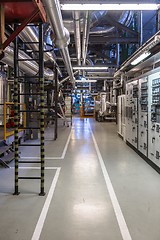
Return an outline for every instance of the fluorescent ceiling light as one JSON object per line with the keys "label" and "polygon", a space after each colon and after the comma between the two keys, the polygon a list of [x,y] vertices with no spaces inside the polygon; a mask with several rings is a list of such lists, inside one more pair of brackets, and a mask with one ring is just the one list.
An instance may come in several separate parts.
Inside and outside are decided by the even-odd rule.
{"label": "fluorescent ceiling light", "polygon": [[108,70],[108,67],[100,66],[74,66],[73,69],[76,70]]}
{"label": "fluorescent ceiling light", "polygon": [[97,80],[75,80],[75,82],[80,83],[88,83],[97,82]]}
{"label": "fluorescent ceiling light", "polygon": [[131,65],[136,65],[137,64],[146,58],[152,53],[150,52],[145,52],[142,54],[133,61],[132,60]]}
{"label": "fluorescent ceiling light", "polygon": [[156,4],[144,3],[142,4],[61,4],[61,10],[71,10],[69,11],[76,10],[82,11],[85,10],[119,10],[158,10],[160,6],[159,4]]}

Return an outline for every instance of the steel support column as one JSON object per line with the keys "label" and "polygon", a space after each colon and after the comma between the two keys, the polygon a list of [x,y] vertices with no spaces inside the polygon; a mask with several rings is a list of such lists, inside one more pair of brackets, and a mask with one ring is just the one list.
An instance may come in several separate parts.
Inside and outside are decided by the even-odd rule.
{"label": "steel support column", "polygon": [[5,20],[4,7],[1,3],[0,6],[0,50],[1,50],[3,42],[4,42],[5,36]]}
{"label": "steel support column", "polygon": [[40,91],[40,129],[41,147],[41,182],[40,193],[39,195],[43,196],[45,195],[44,188],[44,177],[45,165],[44,160],[45,156],[44,151],[44,60],[43,43],[43,25],[41,22],[39,25],[39,73]]}
{"label": "steel support column", "polygon": [[58,129],[57,131],[58,127],[58,73],[56,65],[55,66],[55,129],[54,136],[54,140],[56,140],[58,135]]}
{"label": "steel support column", "polygon": [[[16,37],[14,43],[14,138],[15,156],[15,190],[14,195],[18,195],[19,193],[19,183],[18,179],[19,179],[18,175],[19,167],[19,147],[18,130],[18,125],[19,121],[18,112],[18,77],[19,73],[18,68],[18,37]],[[15,26],[15,31],[16,29],[16,24]]]}

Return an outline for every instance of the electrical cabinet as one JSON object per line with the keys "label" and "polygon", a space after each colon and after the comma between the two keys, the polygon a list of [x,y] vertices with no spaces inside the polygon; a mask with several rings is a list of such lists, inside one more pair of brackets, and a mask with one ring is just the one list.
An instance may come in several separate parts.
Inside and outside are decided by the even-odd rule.
{"label": "electrical cabinet", "polygon": [[65,116],[69,122],[70,121],[72,124],[72,103],[71,105],[72,100],[71,97],[67,96],[69,97],[65,97]]}
{"label": "electrical cabinet", "polygon": [[132,145],[137,148],[138,140],[138,103],[138,80],[136,80],[126,85],[126,140]]}
{"label": "electrical cabinet", "polygon": [[139,112],[138,117],[139,115],[138,124],[138,150],[146,156],[148,155],[148,136],[147,138],[148,132],[148,78],[146,77],[144,78],[139,80],[139,101],[138,108]]}
{"label": "electrical cabinet", "polygon": [[148,158],[152,161],[158,166],[160,167],[160,73],[156,73],[149,76],[150,90],[150,108],[148,112],[149,123],[148,140]]}
{"label": "electrical cabinet", "polygon": [[151,161],[157,166],[160,167],[160,72],[147,74],[149,75],[135,80],[131,81],[126,84],[126,105],[125,109],[126,115],[125,113],[126,137],[126,141],[141,153],[145,157]]}
{"label": "electrical cabinet", "polygon": [[[152,166],[160,173],[160,67],[158,67],[149,71],[140,76],[133,79],[130,78],[131,75],[127,74],[125,79],[129,78],[128,79],[125,86],[126,91],[125,95],[118,96],[118,132],[123,138],[130,147],[131,147],[141,156]],[[122,121],[122,109],[124,108],[123,114],[126,114]],[[125,126],[125,130],[124,132],[123,126]],[[137,76],[136,71],[134,76]]]}
{"label": "electrical cabinet", "polygon": [[125,141],[125,127],[126,129],[125,122],[125,111],[126,99],[125,95],[121,95],[119,96],[118,97],[118,108],[117,110],[118,114],[117,119],[118,117],[118,133]]}

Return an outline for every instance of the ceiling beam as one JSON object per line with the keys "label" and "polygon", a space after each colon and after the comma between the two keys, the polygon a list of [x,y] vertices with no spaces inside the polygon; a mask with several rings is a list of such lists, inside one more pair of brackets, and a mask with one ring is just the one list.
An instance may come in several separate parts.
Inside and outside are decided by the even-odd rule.
{"label": "ceiling beam", "polygon": [[116,37],[115,35],[115,37],[95,36],[90,36],[89,40],[89,44],[97,44],[95,45],[104,44],[118,44],[116,43],[125,44],[136,43],[138,42],[138,38],[136,37]]}
{"label": "ceiling beam", "polygon": [[4,44],[5,36],[5,20],[4,7],[1,3],[0,6],[0,50],[2,47],[3,42]]}
{"label": "ceiling beam", "polygon": [[124,31],[129,33],[133,35],[138,37],[139,33],[135,31],[120,23],[115,20],[112,16],[108,14],[106,18],[105,17],[105,21],[114,26],[120,30],[124,30]]}

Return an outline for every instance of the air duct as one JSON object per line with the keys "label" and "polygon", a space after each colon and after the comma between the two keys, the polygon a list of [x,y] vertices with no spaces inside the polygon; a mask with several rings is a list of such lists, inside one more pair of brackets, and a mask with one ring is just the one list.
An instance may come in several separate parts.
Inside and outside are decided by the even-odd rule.
{"label": "air duct", "polygon": [[44,3],[48,18],[52,28],[53,29],[56,36],[56,46],[60,49],[65,65],[71,81],[74,82],[74,77],[69,54],[68,48],[69,40],[70,42],[69,34],[68,30],[64,28],[61,12],[60,5],[58,0],[43,0],[42,2]]}

